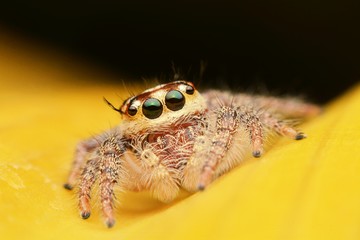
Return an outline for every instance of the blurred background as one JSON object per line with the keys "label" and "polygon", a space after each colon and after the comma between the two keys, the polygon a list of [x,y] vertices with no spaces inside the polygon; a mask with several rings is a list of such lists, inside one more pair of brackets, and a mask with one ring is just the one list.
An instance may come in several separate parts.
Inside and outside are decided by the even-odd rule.
{"label": "blurred background", "polygon": [[[163,0],[117,1],[14,1],[1,2],[0,11],[0,32],[11,32],[21,39],[30,40],[91,64],[119,76],[119,80],[126,77],[142,82],[144,78],[160,77],[164,82],[174,75],[173,68],[185,78],[195,81],[202,79],[201,85],[243,90],[250,89],[260,90],[267,89],[278,94],[290,94],[305,95],[308,99],[320,103],[325,103],[360,81],[360,25],[358,1],[293,0],[289,1],[277,0],[202,1],[167,1]],[[202,74],[202,66],[207,66]]]}

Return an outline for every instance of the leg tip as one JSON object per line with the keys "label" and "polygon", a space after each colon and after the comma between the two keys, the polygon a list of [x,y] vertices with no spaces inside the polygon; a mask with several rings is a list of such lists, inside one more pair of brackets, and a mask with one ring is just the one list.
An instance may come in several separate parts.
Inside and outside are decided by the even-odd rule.
{"label": "leg tip", "polygon": [[65,183],[63,186],[64,188],[68,190],[72,190],[73,188],[73,186],[68,183]]}
{"label": "leg tip", "polygon": [[106,221],[106,225],[108,228],[112,228],[114,226],[115,222],[115,220],[113,219],[109,219],[107,220]]}
{"label": "leg tip", "polygon": [[81,217],[84,219],[86,219],[90,217],[90,212],[86,211],[81,213]]}
{"label": "leg tip", "polygon": [[301,133],[297,133],[296,137],[295,135],[295,140],[300,140],[306,138],[306,135],[304,133],[300,132]]}
{"label": "leg tip", "polygon": [[197,187],[198,190],[200,191],[204,191],[205,189],[205,185],[203,184],[199,184]]}
{"label": "leg tip", "polygon": [[253,157],[258,158],[260,157],[262,153],[261,152],[260,150],[256,150],[258,151],[253,151],[252,155],[253,153]]}

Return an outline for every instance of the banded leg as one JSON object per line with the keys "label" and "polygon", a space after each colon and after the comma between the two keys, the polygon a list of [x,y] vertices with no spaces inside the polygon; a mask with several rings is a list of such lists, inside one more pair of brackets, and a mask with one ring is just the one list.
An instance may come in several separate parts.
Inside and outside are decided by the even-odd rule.
{"label": "banded leg", "polygon": [[94,158],[87,161],[86,165],[82,174],[81,180],[79,186],[79,204],[80,214],[83,219],[86,219],[90,217],[90,213],[91,213],[90,207],[91,189],[94,183],[95,183],[96,177],[98,174],[99,168],[98,163],[98,158]]}
{"label": "banded leg", "polygon": [[80,174],[81,169],[83,166],[85,162],[87,154],[99,146],[99,142],[94,138],[93,138],[82,141],[78,144],[75,151],[75,155],[71,170],[66,183],[64,184],[64,188],[69,189],[67,190],[72,190]]}
{"label": "banded leg", "polygon": [[250,142],[252,146],[252,153],[254,157],[260,157],[263,152],[263,127],[259,117],[256,111],[251,108],[249,108],[242,106],[238,110],[241,123],[245,128],[248,132],[250,136]]}
{"label": "banded leg", "polygon": [[115,224],[115,220],[113,212],[114,190],[114,186],[119,180],[122,170],[121,165],[121,161],[120,157],[124,154],[125,150],[124,143],[119,139],[115,137],[110,137],[109,139],[105,140],[99,148],[99,156],[100,162],[99,166],[100,176],[100,186],[101,202],[102,210],[105,220],[106,225],[110,228]]}
{"label": "banded leg", "polygon": [[200,178],[197,186],[198,190],[204,190],[207,185],[209,185],[213,178],[214,173],[218,165],[231,145],[233,136],[237,130],[240,122],[239,120],[237,111],[229,107],[224,106],[220,110],[217,116],[215,136],[213,137],[210,150],[206,156],[204,164],[201,170]]}
{"label": "banded leg", "polygon": [[261,117],[262,121],[266,126],[280,134],[296,140],[300,140],[306,137],[305,133],[299,132],[292,127],[282,121],[283,120],[278,119],[270,114],[271,113],[263,113]]}
{"label": "banded leg", "polygon": [[201,172],[208,155],[208,150],[212,144],[212,139],[207,136],[199,136],[195,138],[193,149],[193,153],[187,162],[182,172],[183,176],[180,178],[182,179],[181,186],[185,189],[190,192],[195,192],[198,190],[199,178]]}

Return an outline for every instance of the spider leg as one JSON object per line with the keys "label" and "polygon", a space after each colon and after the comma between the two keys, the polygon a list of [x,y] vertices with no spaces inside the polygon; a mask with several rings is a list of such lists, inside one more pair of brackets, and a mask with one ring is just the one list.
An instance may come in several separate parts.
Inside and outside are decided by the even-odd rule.
{"label": "spider leg", "polygon": [[306,136],[303,132],[299,132],[281,120],[273,116],[270,113],[266,112],[261,115],[261,119],[265,126],[269,127],[269,128],[274,130],[278,133],[282,135],[296,140],[300,140],[307,137]]}
{"label": "spider leg", "polygon": [[90,215],[90,207],[91,189],[97,177],[99,169],[98,168],[99,158],[95,158],[93,159],[88,160],[82,174],[79,186],[79,204],[80,214],[83,219],[87,219]]}
{"label": "spider leg", "polygon": [[263,152],[263,127],[258,113],[254,109],[243,106],[239,108],[238,107],[238,112],[241,123],[245,128],[249,134],[250,136],[250,142],[252,146],[252,152],[254,157],[260,157]]}
{"label": "spider leg", "polygon": [[100,180],[100,194],[101,200],[102,210],[105,220],[106,225],[110,228],[115,224],[115,220],[113,212],[114,190],[114,185],[119,182],[119,178],[122,173],[121,161],[120,157],[124,154],[125,150],[124,142],[120,139],[115,136],[112,136],[103,142],[98,151],[100,160],[99,162]]}
{"label": "spider leg", "polygon": [[87,154],[99,146],[99,142],[94,138],[90,138],[79,143],[78,144],[75,151],[75,155],[71,170],[66,183],[64,184],[64,188],[69,189],[67,190],[72,190],[80,174],[82,168],[85,162]]}
{"label": "spider leg", "polygon": [[209,146],[213,145],[212,144],[212,138],[205,136],[199,136],[195,138],[193,149],[193,153],[188,160],[182,172],[182,178],[181,186],[185,189],[190,192],[195,192],[198,190],[199,176],[201,172],[204,165],[205,160],[207,159]]}
{"label": "spider leg", "polygon": [[212,138],[210,150],[206,155],[205,161],[202,167],[199,180],[197,187],[198,190],[204,190],[207,185],[212,181],[215,170],[229,148],[232,142],[233,136],[235,134],[240,123],[238,113],[235,109],[229,107],[223,106],[218,113],[216,121],[216,125],[215,136]]}

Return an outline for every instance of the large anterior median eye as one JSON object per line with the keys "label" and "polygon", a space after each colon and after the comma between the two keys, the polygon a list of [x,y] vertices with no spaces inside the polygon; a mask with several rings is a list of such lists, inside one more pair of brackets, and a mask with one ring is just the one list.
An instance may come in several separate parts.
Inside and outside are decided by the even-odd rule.
{"label": "large anterior median eye", "polygon": [[165,103],[168,109],[175,111],[182,109],[185,103],[185,98],[182,93],[176,90],[172,90],[168,92],[165,97]]}
{"label": "large anterior median eye", "polygon": [[158,99],[153,98],[149,98],[143,103],[142,107],[142,111],[145,117],[152,119],[158,118],[162,113],[163,109],[163,107],[161,103]]}

